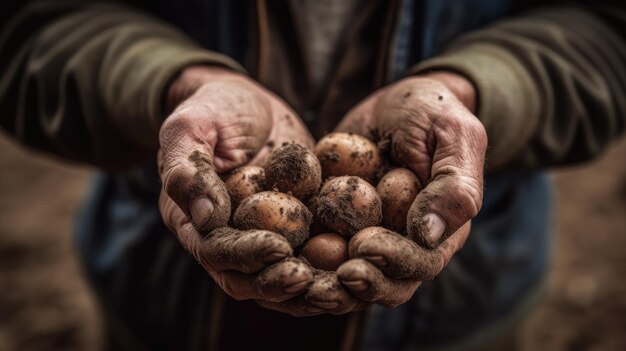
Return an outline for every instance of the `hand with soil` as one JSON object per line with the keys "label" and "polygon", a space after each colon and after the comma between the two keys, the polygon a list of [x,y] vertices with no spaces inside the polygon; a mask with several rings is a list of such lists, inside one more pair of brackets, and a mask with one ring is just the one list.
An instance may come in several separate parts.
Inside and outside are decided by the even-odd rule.
{"label": "hand with soil", "polygon": [[296,142],[309,148],[313,148],[314,140],[294,111],[282,100],[246,76],[226,69],[215,67],[191,66],[183,71],[170,86],[166,104],[171,113],[162,124],[160,131],[159,169],[164,191],[190,219],[199,231],[206,232],[226,225],[231,211],[230,201],[224,184],[217,175],[247,164],[262,166],[273,148],[285,142]]}
{"label": "hand with soil", "polygon": [[[229,70],[215,67],[193,66],[184,70],[170,86],[166,106],[171,113],[161,127],[158,160],[159,171],[163,186],[160,198],[160,209],[164,222],[181,243],[208,272],[226,293],[236,299],[257,299],[269,304],[276,304],[301,294],[314,281],[312,267],[292,257],[293,250],[288,241],[279,234],[264,230],[240,231],[226,227],[231,214],[231,202],[225,185],[218,175],[243,165],[263,165],[273,148],[287,142],[296,142],[312,150],[314,141],[305,126],[285,102],[249,78]],[[321,309],[305,301],[299,304],[290,301],[291,314],[307,314],[322,313]],[[282,305],[275,308],[286,308]]]}
{"label": "hand with soil", "polygon": [[365,228],[350,240],[350,260],[339,267],[337,273],[342,283],[351,293],[365,301],[394,306],[409,300],[423,279],[431,279],[439,273],[464,243],[469,233],[471,219],[478,213],[482,204],[484,159],[487,145],[487,137],[483,125],[473,114],[475,102],[475,92],[471,83],[459,74],[445,72],[434,72],[426,75],[409,77],[376,91],[348,113],[336,130],[342,132],[351,132],[387,142],[394,161],[413,172],[424,186],[413,202],[407,216],[406,226],[407,238],[382,228]]}

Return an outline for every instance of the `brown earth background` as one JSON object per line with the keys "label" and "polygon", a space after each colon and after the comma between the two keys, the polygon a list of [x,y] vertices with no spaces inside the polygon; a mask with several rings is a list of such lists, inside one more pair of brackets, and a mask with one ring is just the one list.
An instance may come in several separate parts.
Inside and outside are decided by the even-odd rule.
{"label": "brown earth background", "polygon": [[[102,341],[101,324],[97,305],[83,277],[72,243],[73,218],[89,179],[90,169],[60,162],[24,149],[0,135],[0,272],[0,350],[97,350]],[[626,350],[626,140],[622,139],[599,159],[587,165],[555,171],[557,203],[557,227],[556,252],[547,295],[525,324],[518,338],[522,350],[576,350]]]}

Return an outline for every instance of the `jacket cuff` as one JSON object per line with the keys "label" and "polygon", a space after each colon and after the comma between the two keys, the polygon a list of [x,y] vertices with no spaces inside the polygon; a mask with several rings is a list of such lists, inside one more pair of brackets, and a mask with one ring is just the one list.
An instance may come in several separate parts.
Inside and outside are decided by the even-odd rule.
{"label": "jacket cuff", "polygon": [[[111,79],[122,84],[117,85],[120,90],[116,95],[119,99],[112,109],[124,116],[128,116],[136,121],[127,121],[122,129],[133,140],[145,147],[153,148],[159,145],[157,136],[162,122],[166,118],[164,101],[169,85],[179,72],[187,66],[199,64],[222,66],[247,75],[244,68],[234,60],[222,54],[205,50],[191,43],[183,42],[165,41],[161,39],[145,40],[129,50],[119,59],[116,74],[119,79]],[[147,128],[151,129],[149,133],[145,133]]]}
{"label": "jacket cuff", "polygon": [[473,83],[477,91],[477,116],[485,126],[489,140],[488,158],[489,168],[498,168],[520,150],[519,139],[527,140],[535,129],[537,122],[529,116],[539,116],[539,93],[535,87],[531,77],[526,71],[520,62],[508,52],[494,45],[477,43],[453,49],[438,56],[423,62],[411,68],[410,73],[417,74],[429,71],[453,71],[465,76]]}

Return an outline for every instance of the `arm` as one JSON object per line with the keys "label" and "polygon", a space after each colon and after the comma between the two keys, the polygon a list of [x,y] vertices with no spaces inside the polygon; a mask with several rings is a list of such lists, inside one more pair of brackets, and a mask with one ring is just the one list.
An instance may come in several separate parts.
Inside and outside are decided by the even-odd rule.
{"label": "arm", "polygon": [[416,74],[376,91],[347,114],[337,129],[363,134],[373,131],[390,140],[392,158],[412,170],[426,186],[417,196],[407,216],[407,238],[389,233],[376,233],[370,236],[356,234],[350,242],[350,259],[338,269],[338,277],[351,293],[365,301],[394,306],[406,302],[413,294],[422,280],[435,277],[463,245],[469,234],[471,221],[482,205],[484,157],[487,153],[491,170],[514,167],[533,168],[584,160],[596,155],[624,130],[626,122],[626,49],[622,34],[617,31],[626,16],[615,8],[612,19],[602,21],[598,15],[566,7],[535,12],[462,37],[443,54],[419,65],[412,71]]}
{"label": "arm", "polygon": [[129,8],[105,4],[56,2],[33,4],[23,9],[3,30],[0,39],[0,126],[29,145],[52,152],[63,157],[108,168],[117,168],[157,160],[159,174],[163,183],[159,204],[164,223],[223,290],[235,299],[254,299],[266,307],[296,315],[305,315],[347,311],[362,305],[343,290],[334,288],[320,277],[314,277],[311,267],[292,257],[293,250],[282,236],[271,232],[255,230],[243,232],[225,228],[230,217],[231,205],[226,189],[218,174],[246,164],[263,164],[274,145],[295,141],[312,149],[314,142],[304,124],[283,100],[238,71],[243,70],[236,62],[222,55],[201,49],[175,29]]}
{"label": "arm", "polygon": [[583,161],[594,157],[622,133],[626,124],[626,45],[624,29],[626,25],[626,12],[621,8],[599,7],[594,12],[571,6],[536,10],[516,19],[506,20],[489,28],[466,35],[450,45],[446,52],[414,67],[413,72],[418,74],[429,71],[453,71],[467,77],[477,89],[477,115],[486,128],[490,143],[487,155],[489,171],[507,167],[531,169]]}
{"label": "arm", "polygon": [[163,111],[163,101],[167,85],[183,67],[196,63],[225,66],[235,70],[243,70],[236,62],[222,55],[201,49],[175,29],[155,19],[123,6],[77,2],[44,2],[27,5],[5,25],[0,35],[0,127],[26,144],[74,160],[109,168],[116,168],[153,160],[158,144],[158,131],[167,111]]}

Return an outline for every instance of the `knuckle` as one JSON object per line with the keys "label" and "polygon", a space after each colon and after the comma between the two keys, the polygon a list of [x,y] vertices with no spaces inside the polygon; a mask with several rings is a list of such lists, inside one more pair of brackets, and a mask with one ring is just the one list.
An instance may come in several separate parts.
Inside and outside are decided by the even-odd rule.
{"label": "knuckle", "polygon": [[482,201],[483,197],[482,188],[478,186],[472,178],[464,179],[463,178],[458,182],[457,191],[457,197],[461,207],[465,210],[466,216],[465,220],[468,220],[476,216],[480,210],[482,206]]}
{"label": "knuckle", "polygon": [[232,298],[236,300],[238,300],[239,296],[237,295],[233,289],[229,280],[226,276],[220,274],[215,277],[216,284],[217,283],[224,292]]}
{"label": "knuckle", "polygon": [[250,299],[244,294],[240,293],[236,283],[233,278],[226,275],[219,275],[217,283],[221,287],[223,291],[236,301],[242,301]]}
{"label": "knuckle", "polygon": [[466,127],[471,139],[475,142],[475,144],[481,148],[482,150],[486,150],[488,138],[486,130],[483,124],[477,118],[472,116],[468,123],[467,127]]}
{"label": "knuckle", "polygon": [[199,247],[198,245],[190,245],[190,246],[188,250],[192,256],[205,270],[209,272],[213,272],[215,271],[210,263],[206,258],[202,251]]}
{"label": "knuckle", "polygon": [[163,172],[161,176],[164,191],[177,202],[179,202],[184,193],[185,185],[189,184],[190,181],[193,176],[188,168],[180,162],[171,162],[164,165]]}
{"label": "knuckle", "polygon": [[165,225],[168,229],[171,232],[175,232],[177,225],[175,217],[172,210],[171,210],[168,205],[167,207],[161,207],[160,211],[161,213],[161,218],[162,218]]}
{"label": "knuckle", "polygon": [[167,146],[172,144],[174,140],[177,140],[181,134],[188,129],[193,127],[194,123],[194,119],[193,114],[188,112],[184,110],[180,111],[178,110],[164,120],[159,133],[159,138],[161,146]]}

